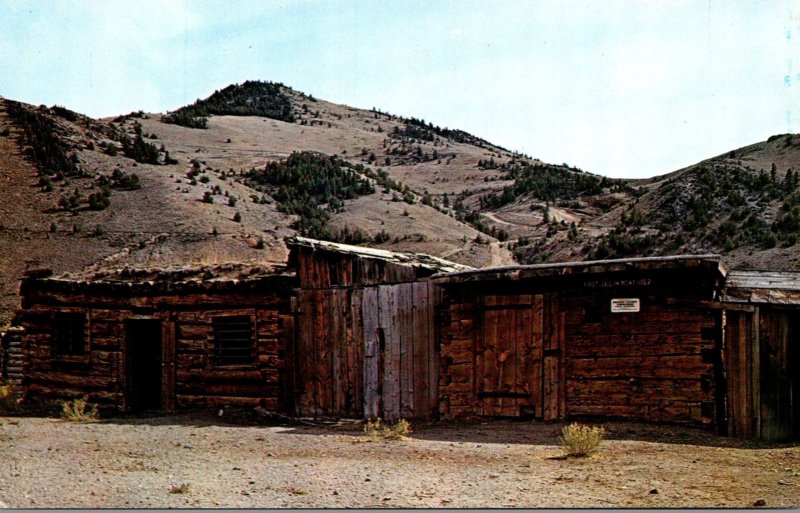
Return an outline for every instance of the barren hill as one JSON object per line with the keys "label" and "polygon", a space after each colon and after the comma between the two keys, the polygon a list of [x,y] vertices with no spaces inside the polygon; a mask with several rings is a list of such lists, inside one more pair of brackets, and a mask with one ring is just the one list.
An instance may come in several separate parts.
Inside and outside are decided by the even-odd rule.
{"label": "barren hill", "polygon": [[800,207],[797,191],[800,136],[780,135],[661,177],[645,180],[611,180],[572,168],[549,164],[506,150],[465,132],[435,126],[422,120],[326,102],[277,83],[247,82],[217,91],[208,98],[166,114],[140,112],[98,121],[60,107],[38,107],[0,99],[0,324],[8,320],[16,302],[17,280],[26,267],[49,267],[60,273],[91,265],[152,267],[196,263],[283,261],[287,253],[282,238],[295,233],[404,251],[420,251],[475,266],[689,252],[722,252],[729,266],[785,269],[797,266]]}

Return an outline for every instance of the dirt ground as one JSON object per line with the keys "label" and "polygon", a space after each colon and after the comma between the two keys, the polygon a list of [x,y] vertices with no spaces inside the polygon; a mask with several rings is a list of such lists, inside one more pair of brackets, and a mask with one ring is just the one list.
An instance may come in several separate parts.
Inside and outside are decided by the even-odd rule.
{"label": "dirt ground", "polygon": [[327,426],[268,425],[254,414],[191,414],[117,419],[78,425],[50,418],[0,417],[0,504],[13,508],[87,507],[124,508],[185,508],[463,507],[555,508],[562,507],[754,507],[796,507],[800,505],[800,445],[748,443],[689,428],[626,423],[604,423],[608,435],[597,453],[587,458],[562,459],[559,439],[561,423],[487,420],[450,424],[434,423],[414,425],[410,439],[398,442],[376,441],[365,436],[355,424]]}

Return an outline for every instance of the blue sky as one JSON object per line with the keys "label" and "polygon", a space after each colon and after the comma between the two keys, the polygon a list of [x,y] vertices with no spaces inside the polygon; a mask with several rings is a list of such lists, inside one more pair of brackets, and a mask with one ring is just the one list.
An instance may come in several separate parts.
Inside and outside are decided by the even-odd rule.
{"label": "blue sky", "polygon": [[784,0],[754,1],[630,1],[620,0],[566,1],[465,0],[391,1],[227,1],[0,0],[0,95],[36,104],[61,105],[98,117],[138,110],[165,111],[205,97],[229,84],[254,79],[277,81],[327,100],[421,118],[441,126],[464,129],[500,145],[553,163],[565,163],[612,177],[645,177],[668,172],[778,133],[797,132],[800,119],[800,2]]}

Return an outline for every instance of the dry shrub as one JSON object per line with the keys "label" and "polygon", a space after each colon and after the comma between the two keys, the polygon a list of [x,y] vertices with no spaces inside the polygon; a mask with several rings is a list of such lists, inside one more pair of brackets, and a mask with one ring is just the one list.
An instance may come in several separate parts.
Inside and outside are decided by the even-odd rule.
{"label": "dry shrub", "polygon": [[562,436],[561,440],[568,456],[577,457],[583,457],[588,455],[596,450],[600,444],[605,434],[605,429],[602,427],[582,425],[576,422],[562,428]]}
{"label": "dry shrub", "polygon": [[13,413],[17,411],[21,400],[18,388],[13,385],[7,384],[5,385],[0,385],[0,414],[6,414]]}
{"label": "dry shrub", "polygon": [[184,494],[189,493],[191,487],[189,483],[182,483],[178,485],[171,485],[169,489],[169,494]]}
{"label": "dry shrub", "polygon": [[73,422],[93,422],[99,419],[99,414],[96,405],[89,404],[84,397],[70,401],[62,403],[62,409],[61,418],[66,421]]}
{"label": "dry shrub", "polygon": [[411,431],[410,423],[404,419],[400,419],[394,424],[385,423],[379,418],[367,422],[364,428],[365,433],[370,437],[384,440],[393,441],[404,440]]}

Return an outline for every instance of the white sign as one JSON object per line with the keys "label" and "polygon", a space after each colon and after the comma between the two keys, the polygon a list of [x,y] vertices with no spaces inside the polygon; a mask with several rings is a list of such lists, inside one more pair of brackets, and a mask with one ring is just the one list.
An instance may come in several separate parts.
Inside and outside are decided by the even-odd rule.
{"label": "white sign", "polygon": [[616,298],[611,300],[611,313],[635,313],[640,311],[640,302],[639,298]]}

